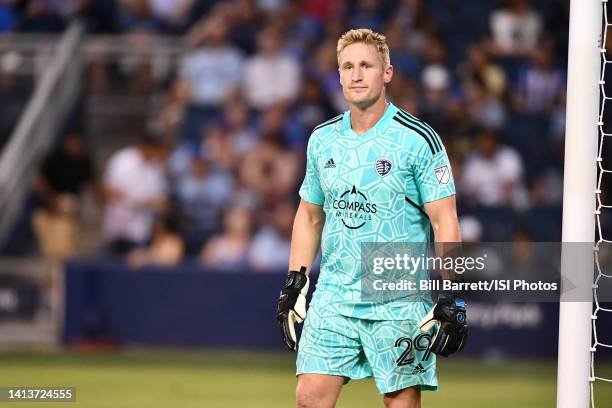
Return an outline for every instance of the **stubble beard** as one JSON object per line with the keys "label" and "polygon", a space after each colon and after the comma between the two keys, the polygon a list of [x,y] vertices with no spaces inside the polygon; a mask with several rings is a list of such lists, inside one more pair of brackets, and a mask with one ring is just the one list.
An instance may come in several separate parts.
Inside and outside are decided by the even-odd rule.
{"label": "stubble beard", "polygon": [[378,93],[378,94],[368,98],[364,99],[365,100],[351,101],[349,100],[350,104],[354,105],[356,107],[361,110],[365,110],[375,104],[382,96],[382,92]]}

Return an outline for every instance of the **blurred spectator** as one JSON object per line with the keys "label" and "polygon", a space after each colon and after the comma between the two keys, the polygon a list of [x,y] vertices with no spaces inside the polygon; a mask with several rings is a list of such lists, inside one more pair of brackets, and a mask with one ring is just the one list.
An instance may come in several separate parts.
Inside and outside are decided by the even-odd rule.
{"label": "blurred spectator", "polygon": [[259,142],[257,133],[254,128],[250,123],[248,107],[241,99],[235,99],[226,103],[223,114],[224,135],[230,142],[232,152],[238,161],[239,161],[250,151],[256,148]]}
{"label": "blurred spectator", "polygon": [[[456,150],[454,157],[450,154],[450,160],[458,160],[472,150],[476,124],[469,102],[469,96],[467,95],[463,98],[454,98],[448,101],[446,108],[446,115],[438,119],[438,128],[435,130],[443,137],[446,144],[446,148]],[[462,91],[467,93],[467,88]],[[417,110],[419,105],[416,105]]]}
{"label": "blurred spectator", "polygon": [[262,110],[274,104],[283,103],[291,103],[299,92],[301,79],[300,68],[296,61],[283,51],[283,39],[281,33],[271,27],[266,27],[257,35],[258,52],[248,60],[245,67],[244,92],[247,99],[252,108]]}
{"label": "blurred spectator", "polygon": [[146,54],[147,49],[156,46],[157,40],[151,33],[146,30],[134,30],[123,37],[126,44],[130,46],[135,52],[120,59],[119,68],[129,84],[127,88],[131,94],[138,95],[143,95],[150,91],[153,86],[155,78],[154,77],[155,73],[154,60],[151,56]]}
{"label": "blurred spectator", "polygon": [[181,142],[174,150],[168,159],[169,174],[173,181],[191,177],[194,169],[192,165],[194,158],[204,159],[216,169],[232,172],[239,166],[240,162],[238,154],[238,146],[230,136],[226,133],[226,128],[216,123],[204,127],[198,140],[186,140]]}
{"label": "blurred spectator", "polygon": [[148,6],[151,12],[151,14],[157,21],[161,22],[166,31],[172,33],[182,32],[189,20],[191,10],[196,0],[148,0]]}
{"label": "blurred spectator", "polygon": [[50,154],[43,162],[41,169],[35,181],[35,190],[42,207],[33,214],[33,225],[41,251],[47,257],[58,260],[64,260],[71,256],[78,250],[79,234],[79,213],[83,191],[87,187],[94,187],[95,177],[93,166],[85,140],[79,133],[73,131],[66,136],[59,149]]}
{"label": "blurred spectator", "polygon": [[151,244],[143,248],[136,248],[129,252],[127,260],[129,265],[134,268],[140,268],[147,265],[158,266],[172,266],[180,262],[185,252],[184,243],[178,232],[178,226],[175,220],[169,217],[165,217],[157,222],[155,225]]}
{"label": "blurred spectator", "polygon": [[474,122],[484,127],[500,130],[504,127],[507,117],[507,109],[501,98],[495,94],[486,92],[486,90],[473,83],[467,83],[464,87],[465,98],[469,115],[473,118]]}
{"label": "blurred spectator", "polygon": [[240,171],[240,178],[242,185],[256,192],[260,200],[265,204],[272,204],[279,201],[292,198],[301,168],[297,154],[285,149],[279,134],[269,133],[264,136],[262,141],[257,149],[249,153],[241,164]]}
{"label": "blurred spectator", "polygon": [[262,25],[262,17],[255,0],[234,0],[231,9],[231,14],[227,17],[231,18],[232,24],[231,30],[229,35],[231,42],[237,46],[241,51],[247,55],[251,55],[255,52],[257,35]]}
{"label": "blurred spectator", "polygon": [[514,107],[518,112],[535,113],[550,113],[565,91],[566,80],[563,71],[554,65],[554,58],[552,51],[549,47],[545,47],[531,57],[531,64],[521,69],[519,73],[513,96]]}
{"label": "blurred spectator", "polygon": [[307,130],[295,116],[283,105],[277,104],[267,108],[260,116],[260,120],[258,124],[258,130],[261,135],[275,135],[279,143],[285,147],[301,152],[306,145],[308,136],[307,132],[312,129]]}
{"label": "blurred spectator", "polygon": [[491,130],[484,129],[480,132],[476,141],[476,152],[472,153],[465,161],[459,188],[464,200],[468,200],[474,205],[481,205],[487,207],[498,207],[510,205],[517,209],[525,209],[528,204],[528,199],[523,181],[524,168],[520,155],[511,147],[499,144],[496,134]]}
{"label": "blurred spectator", "polygon": [[267,271],[276,272],[286,270],[289,261],[292,227],[296,209],[288,202],[284,202],[275,206],[269,214],[270,221],[263,225],[255,235],[249,253],[249,259],[250,265],[258,271]]}
{"label": "blurred spectator", "polygon": [[158,139],[151,137],[145,137],[135,146],[127,147],[113,154],[108,163],[104,177],[104,187],[107,203],[104,218],[104,234],[110,251],[114,254],[122,255],[135,247],[144,245],[150,240],[154,223],[156,217],[164,212],[167,206],[167,184],[162,163],[166,154],[166,146]]}
{"label": "blurred spectator", "polygon": [[199,154],[203,157],[214,163],[217,168],[229,171],[238,166],[239,163],[234,155],[232,141],[226,137],[223,127],[212,125],[207,127],[202,134],[202,139]]}
{"label": "blurred spectator", "polygon": [[197,48],[188,54],[182,62],[175,93],[177,102],[182,105],[188,105],[185,134],[189,138],[196,139],[202,125],[219,115],[222,104],[238,88],[243,75],[243,57],[240,51],[227,41],[227,25],[222,17],[212,17],[196,25],[190,34],[190,40]]}
{"label": "blurred spectator", "polygon": [[421,73],[421,86],[423,93],[421,102],[424,115],[434,128],[438,123],[438,118],[444,115],[447,103],[450,98],[450,93],[452,82],[452,77],[446,60],[447,56],[445,46],[440,39],[432,38],[424,54],[424,58],[426,63]]}
{"label": "blurred spectator", "polygon": [[430,15],[431,11],[423,0],[402,0],[398,6],[393,10],[391,31],[401,34],[407,46],[408,50],[417,55],[421,55],[423,51],[427,46],[429,38],[434,37],[436,33],[436,20]]}
{"label": "blurred spectator", "polygon": [[490,17],[490,27],[493,41],[491,45],[491,50],[497,54],[511,56],[516,56],[527,55],[535,49],[542,34],[542,17],[534,10],[530,6],[529,0],[507,0],[504,7],[493,12]]}
{"label": "blurred spectator", "polygon": [[464,215],[459,218],[459,222],[461,234],[461,241],[465,244],[463,248],[463,256],[471,256],[475,258],[485,254],[486,260],[484,269],[480,271],[471,271],[463,277],[467,279],[488,278],[501,274],[504,268],[504,264],[498,253],[499,248],[489,246],[489,243],[482,241],[486,233],[481,221],[476,216],[470,215]]}
{"label": "blurred spectator", "polygon": [[338,65],[336,50],[336,45],[334,41],[326,41],[318,47],[315,53],[315,62],[310,75],[320,83],[325,96],[330,102],[335,112],[343,112],[349,108],[343,94],[342,88],[339,82]]}
{"label": "blurred spectator", "polygon": [[551,166],[550,166],[534,177],[530,184],[530,197],[532,206],[535,207],[561,206],[563,198],[563,174],[562,169],[557,169]]}
{"label": "blurred spectator", "polygon": [[174,187],[179,212],[184,220],[182,229],[187,239],[189,249],[196,247],[200,248],[205,240],[220,229],[221,213],[231,202],[234,189],[234,181],[230,172],[214,167],[214,162],[199,158],[195,158],[191,162],[191,170],[176,181]]}
{"label": "blurred spectator", "polygon": [[420,60],[415,52],[409,50],[406,35],[399,24],[395,24],[388,27],[385,32],[389,48],[395,75],[401,74],[409,78],[418,76],[422,68]]}
{"label": "blurred spectator", "polygon": [[253,221],[251,211],[245,207],[233,207],[226,212],[223,218],[223,232],[218,235],[212,237],[204,247],[201,254],[201,259],[205,266],[212,268],[224,270],[234,270],[238,271],[248,266],[248,251],[252,236]]}
{"label": "blurred spectator", "polygon": [[318,19],[304,11],[302,5],[297,2],[286,2],[278,18],[274,22],[275,26],[284,34],[284,50],[298,61],[304,61],[311,56],[311,52],[323,35],[323,26]]}
{"label": "blurred spectator", "polygon": [[167,159],[167,171],[170,183],[175,183],[182,178],[188,177],[192,170],[192,163],[195,157],[200,155],[199,147],[198,143],[190,140],[182,140],[174,146]]}
{"label": "blurred spectator", "polygon": [[492,62],[488,54],[482,47],[475,46],[469,49],[467,60],[459,67],[460,77],[464,83],[476,86],[483,89],[486,93],[500,98],[504,95],[507,85],[507,80],[506,75],[502,67]]}
{"label": "blurred spectator", "polygon": [[316,80],[308,79],[303,85],[300,96],[297,101],[296,105],[294,109],[295,113],[295,118],[302,126],[306,132],[310,132],[317,125],[324,122],[329,118],[334,116],[335,111],[323,93],[321,86]]}
{"label": "blurred spectator", "polygon": [[120,12],[120,25],[123,32],[156,32],[161,31],[162,27],[161,22],[155,19],[152,13],[149,2],[146,0],[123,0],[119,2],[121,7]]}
{"label": "blurred spectator", "polygon": [[[133,94],[139,95],[143,94],[152,88],[155,73],[153,61],[147,50],[157,45],[155,36],[161,29],[161,24],[154,19],[146,0],[124,0],[117,3],[100,0],[80,0],[77,4],[77,8],[74,12],[75,16],[85,21],[88,30],[95,32],[123,32],[122,40],[135,52],[127,54],[119,54],[117,67],[122,75],[122,80],[130,84],[126,87]],[[103,50],[107,48],[106,40],[94,37],[89,48],[89,77],[91,90],[97,94],[102,94],[108,91],[111,74],[110,66]]]}

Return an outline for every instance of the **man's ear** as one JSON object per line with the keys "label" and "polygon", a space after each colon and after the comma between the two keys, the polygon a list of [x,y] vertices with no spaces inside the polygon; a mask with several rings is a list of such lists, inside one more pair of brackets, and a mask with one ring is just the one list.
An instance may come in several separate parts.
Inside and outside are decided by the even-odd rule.
{"label": "man's ear", "polygon": [[386,84],[390,83],[393,76],[393,66],[389,64],[385,69],[383,75],[383,79],[385,84]]}

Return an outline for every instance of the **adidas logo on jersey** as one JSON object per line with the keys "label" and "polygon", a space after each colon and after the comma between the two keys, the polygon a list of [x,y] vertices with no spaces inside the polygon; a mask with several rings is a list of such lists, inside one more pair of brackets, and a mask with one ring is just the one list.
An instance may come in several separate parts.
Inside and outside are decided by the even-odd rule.
{"label": "adidas logo on jersey", "polygon": [[413,369],[412,373],[413,375],[418,374],[424,373],[426,370],[420,363]]}
{"label": "adidas logo on jersey", "polygon": [[334,158],[330,158],[324,166],[324,169],[335,168],[336,168],[336,165],[333,159]]}

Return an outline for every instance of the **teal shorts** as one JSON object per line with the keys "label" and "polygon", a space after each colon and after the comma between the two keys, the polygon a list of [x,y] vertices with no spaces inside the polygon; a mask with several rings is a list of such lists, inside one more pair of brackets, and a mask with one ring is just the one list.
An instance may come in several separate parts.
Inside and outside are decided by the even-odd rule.
{"label": "teal shorts", "polygon": [[352,379],[360,379],[372,376],[381,395],[419,385],[421,390],[437,391],[438,386],[436,372],[436,356],[427,350],[431,341],[431,334],[419,331],[417,320],[386,321],[382,320],[367,320],[344,316],[313,307],[308,311],[298,348],[296,374],[325,374],[345,377],[345,383]]}

